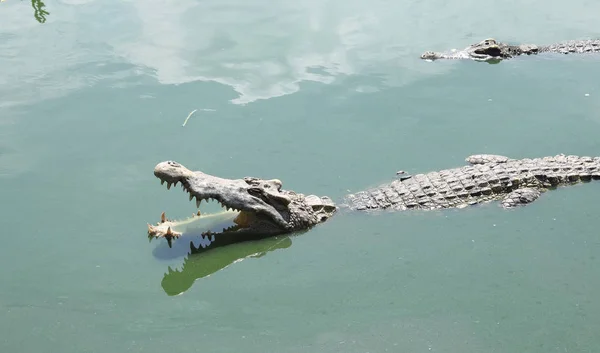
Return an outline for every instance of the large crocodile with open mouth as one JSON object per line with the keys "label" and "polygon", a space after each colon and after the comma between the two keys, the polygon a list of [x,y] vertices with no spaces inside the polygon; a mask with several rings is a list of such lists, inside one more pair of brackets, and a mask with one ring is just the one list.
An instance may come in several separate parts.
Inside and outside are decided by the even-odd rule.
{"label": "large crocodile with open mouth", "polygon": [[471,59],[477,61],[495,62],[498,61],[524,55],[532,55],[540,53],[560,53],[564,54],[575,53],[585,53],[600,52],[600,40],[577,40],[562,42],[550,45],[540,45],[528,44],[512,45],[505,43],[499,42],[492,38],[488,38],[478,43],[473,44],[462,50],[454,50],[446,52],[439,52],[427,51],[421,55],[421,59],[429,60],[431,61],[441,59]]}
{"label": "large crocodile with open mouth", "polygon": [[[197,210],[203,201],[216,200],[233,215],[231,225],[211,236],[225,235],[243,240],[257,236],[266,237],[306,230],[329,219],[341,208],[358,211],[391,210],[428,210],[465,207],[471,205],[498,200],[503,208],[510,208],[534,202],[545,190],[600,178],[600,157],[587,157],[559,155],[539,158],[513,159],[498,155],[480,154],[467,157],[465,166],[411,176],[404,174],[390,183],[346,196],[338,207],[328,196],[306,195],[283,189],[281,181],[276,179],[264,180],[259,178],[227,179],[209,175],[199,171],[192,171],[174,161],[161,162],[154,168],[154,174],[169,189],[180,184],[191,200],[195,199]],[[179,238],[183,232],[177,228],[204,216],[198,211],[197,215],[182,221],[168,220],[163,213],[160,221],[155,225],[148,225],[148,237],[153,238],[166,238],[170,245],[173,238]]]}

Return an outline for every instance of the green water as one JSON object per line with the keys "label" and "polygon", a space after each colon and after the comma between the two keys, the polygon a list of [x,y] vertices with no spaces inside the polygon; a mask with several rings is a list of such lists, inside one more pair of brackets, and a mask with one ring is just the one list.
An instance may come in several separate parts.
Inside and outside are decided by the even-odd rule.
{"label": "green water", "polygon": [[[306,233],[214,249],[185,259],[185,249],[146,240],[146,224],[158,221],[161,211],[178,218],[196,210],[179,189],[167,191],[151,173],[156,163],[171,158],[193,169],[229,178],[252,176],[282,179],[285,188],[340,199],[346,194],[392,180],[397,169],[415,173],[462,165],[467,155],[490,152],[518,158],[559,154],[600,155],[599,55],[552,55],[522,58],[493,65],[463,61],[427,63],[419,59],[420,52],[464,47],[489,36],[512,42],[543,43],[600,36],[597,24],[600,3],[589,1],[351,1],[91,1],[85,0],[47,1],[45,22],[37,22],[31,2],[8,0],[0,4],[0,209],[3,243],[0,249],[0,352],[597,352],[600,339],[600,243],[598,205],[600,183],[590,183],[547,193],[526,208],[506,211],[493,204],[460,210],[369,215],[343,213]],[[198,110],[182,128],[183,120],[194,108]]]}

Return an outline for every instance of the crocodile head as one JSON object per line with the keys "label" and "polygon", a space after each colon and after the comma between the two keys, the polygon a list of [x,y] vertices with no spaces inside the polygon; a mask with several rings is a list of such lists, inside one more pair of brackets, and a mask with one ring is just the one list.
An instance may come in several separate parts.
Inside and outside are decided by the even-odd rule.
{"label": "crocodile head", "polygon": [[[216,200],[224,208],[235,213],[231,226],[224,228],[222,233],[209,233],[217,236],[224,233],[240,235],[261,235],[268,236],[282,234],[307,229],[330,218],[337,211],[336,207],[328,197],[320,197],[313,195],[306,196],[282,189],[282,182],[277,179],[265,180],[253,177],[246,177],[242,179],[229,179],[217,177],[198,171],[192,171],[175,161],[167,161],[157,164],[154,170],[154,175],[163,183],[167,183],[167,189],[180,184],[185,192],[189,194],[189,201],[195,200],[197,210],[203,201]],[[148,234],[150,238],[166,238],[170,246],[172,238],[177,238],[183,234],[175,229],[180,225],[189,223],[191,219],[180,221],[169,221],[163,213],[160,221],[155,225],[148,225]],[[194,218],[203,216],[198,210]]]}
{"label": "crocodile head", "polygon": [[496,61],[524,54],[532,54],[537,53],[538,49],[536,45],[523,45],[515,46],[499,42],[492,38],[488,38],[459,51],[454,51],[442,53],[438,52],[428,51],[421,55],[421,59],[429,60],[446,59],[472,59],[478,61]]}

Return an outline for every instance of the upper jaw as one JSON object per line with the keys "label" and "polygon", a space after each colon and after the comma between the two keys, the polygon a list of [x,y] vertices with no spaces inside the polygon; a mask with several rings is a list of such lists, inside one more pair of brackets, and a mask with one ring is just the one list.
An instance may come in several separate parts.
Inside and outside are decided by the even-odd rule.
{"label": "upper jaw", "polygon": [[227,209],[232,209],[238,211],[244,211],[266,216],[278,225],[285,229],[288,229],[288,223],[282,216],[278,210],[282,206],[276,207],[266,202],[260,198],[252,195],[248,191],[248,185],[242,179],[234,180],[224,179],[197,172],[195,176],[183,182],[184,190],[190,194],[190,199],[195,197],[198,208],[202,200],[209,199],[213,199],[219,202]]}
{"label": "upper jaw", "polygon": [[[202,200],[215,200],[228,210],[245,211],[265,216],[272,220],[275,224],[284,229],[289,229],[290,225],[282,216],[280,211],[290,210],[286,207],[290,202],[289,198],[278,191],[274,194],[269,194],[269,198],[275,202],[273,206],[260,198],[249,193],[251,186],[247,181],[240,179],[226,179],[217,177],[197,171],[193,172],[176,162],[172,161],[158,163],[154,170],[155,175],[163,185],[166,181],[168,190],[173,185],[181,183],[183,190],[189,194],[189,201],[196,197],[196,205],[199,209]],[[248,178],[255,181],[261,179],[255,178]]]}

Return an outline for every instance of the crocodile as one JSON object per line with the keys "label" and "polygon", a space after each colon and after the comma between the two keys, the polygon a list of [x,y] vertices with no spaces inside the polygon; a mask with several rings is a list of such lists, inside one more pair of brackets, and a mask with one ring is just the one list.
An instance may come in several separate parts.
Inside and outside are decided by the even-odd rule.
{"label": "crocodile", "polygon": [[[223,228],[222,232],[212,233],[213,237],[223,235],[242,241],[248,237],[266,237],[308,230],[330,219],[340,210],[371,212],[381,210],[401,211],[412,210],[429,210],[457,208],[499,200],[501,208],[508,209],[529,204],[538,199],[545,191],[559,187],[600,179],[600,157],[575,156],[561,154],[547,157],[514,159],[505,156],[489,154],[477,154],[466,157],[467,164],[459,167],[415,175],[405,175],[385,184],[348,195],[337,205],[327,196],[306,195],[282,188],[282,182],[277,179],[263,179],[255,177],[246,177],[242,179],[229,179],[217,177],[198,171],[192,171],[175,161],[165,161],[155,165],[154,174],[169,189],[174,185],[180,184],[191,200],[196,199],[196,208],[200,208],[203,201],[215,200],[232,215],[231,226]],[[183,234],[178,228],[204,216],[198,211],[193,217],[182,221],[168,220],[164,211],[159,222],[154,225],[148,224],[148,238],[165,238],[171,247],[171,242]]]}
{"label": "crocodile", "polygon": [[522,44],[516,45],[512,45],[498,41],[492,38],[488,38],[478,43],[473,44],[461,50],[455,50],[447,52],[440,52],[426,51],[420,57],[423,59],[431,61],[441,59],[471,59],[477,61],[498,62],[504,59],[508,59],[524,55],[535,55],[541,53],[561,53],[565,54],[574,53],[585,53],[600,52],[600,39],[584,40],[574,40],[548,45]]}

